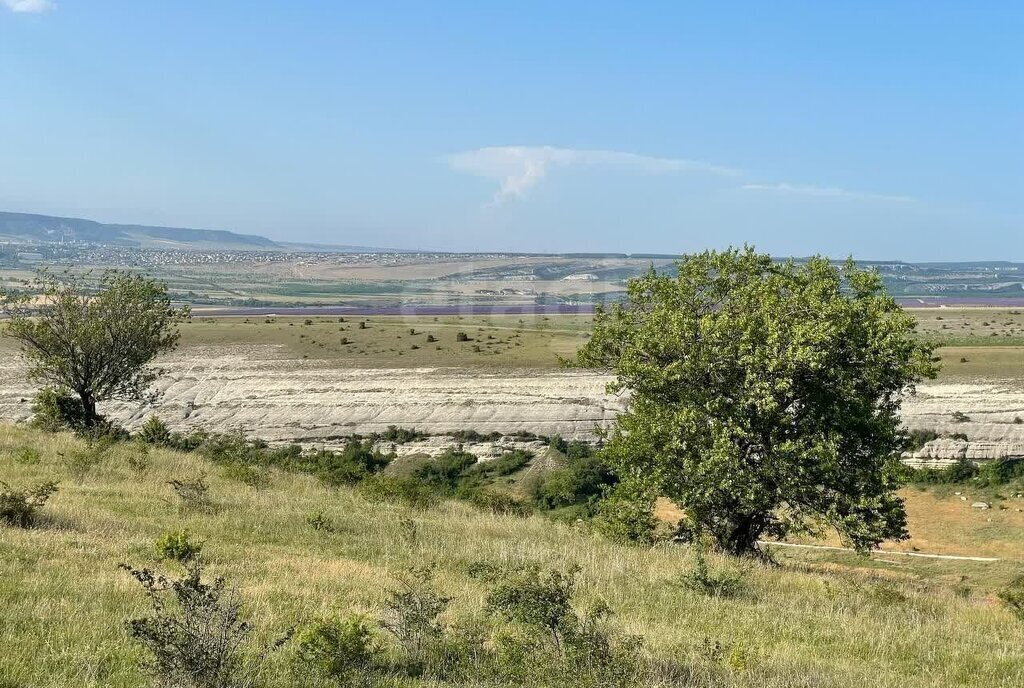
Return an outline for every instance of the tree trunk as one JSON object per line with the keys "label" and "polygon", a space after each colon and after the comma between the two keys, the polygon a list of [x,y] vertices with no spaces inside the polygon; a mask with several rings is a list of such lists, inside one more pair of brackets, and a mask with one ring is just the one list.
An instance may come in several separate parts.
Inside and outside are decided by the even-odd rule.
{"label": "tree trunk", "polygon": [[737,556],[745,556],[756,554],[759,550],[758,541],[764,531],[766,520],[763,514],[736,516],[732,530],[726,534],[724,541],[718,543],[722,550],[729,554]]}
{"label": "tree trunk", "polygon": [[87,427],[94,427],[99,419],[96,409],[96,400],[91,390],[80,390],[79,394],[84,415],[84,422]]}

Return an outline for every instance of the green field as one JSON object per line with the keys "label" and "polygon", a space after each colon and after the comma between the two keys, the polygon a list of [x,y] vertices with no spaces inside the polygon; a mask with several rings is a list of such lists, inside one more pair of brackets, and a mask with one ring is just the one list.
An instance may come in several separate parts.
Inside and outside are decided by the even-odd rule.
{"label": "green field", "polygon": [[[227,345],[279,345],[288,356],[324,360],[340,366],[377,367],[467,366],[514,367],[553,367],[559,365],[559,357],[571,356],[585,340],[589,326],[589,318],[577,316],[559,316],[419,317],[347,317],[343,323],[337,318],[318,317],[314,318],[279,317],[221,318],[197,315],[182,328],[182,346]],[[460,332],[465,335],[466,341],[458,341]]]}
{"label": "green field", "polygon": [[[559,365],[560,358],[570,357],[584,343],[592,323],[590,316],[562,316],[368,317],[350,317],[339,323],[338,318],[260,317],[208,317],[198,313],[182,329],[182,346],[271,344],[281,347],[290,356],[324,360],[340,366],[369,367],[469,366],[550,368]],[[933,309],[912,312],[919,318],[921,334],[941,345],[937,353],[942,359],[941,379],[1024,378],[1024,341],[1015,325],[1003,325],[995,338],[985,334],[995,322],[1020,322],[1024,328],[1024,316],[1014,315],[1015,311],[995,311],[971,309],[936,316]],[[946,335],[934,325],[953,320],[964,334]],[[457,332],[464,332],[471,341],[456,342]],[[366,329],[359,329],[360,321],[366,321]],[[438,339],[428,343],[428,334]]]}
{"label": "green field", "polygon": [[[158,567],[152,543],[164,530],[187,528],[203,540],[210,573],[224,575],[238,590],[261,639],[269,639],[303,620],[352,610],[376,614],[395,576],[411,565],[437,561],[436,584],[454,599],[445,623],[479,612],[483,585],[468,574],[475,563],[534,562],[557,568],[580,565],[582,601],[604,600],[615,613],[611,622],[618,629],[643,636],[652,656],[690,667],[690,685],[772,688],[862,686],[912,688],[928,686],[1017,686],[1024,682],[1024,625],[994,600],[993,591],[1016,573],[1020,564],[922,561],[876,554],[871,560],[836,552],[781,553],[782,566],[775,568],[711,558],[712,567],[750,567],[742,593],[732,599],[710,598],[679,586],[679,576],[693,566],[692,552],[681,546],[632,547],[613,544],[580,527],[558,524],[541,517],[495,516],[452,501],[424,510],[366,499],[348,488],[326,488],[310,476],[272,471],[270,485],[258,490],[238,483],[198,456],[151,448],[151,465],[141,479],[128,468],[128,459],[139,451],[134,445],[116,445],[86,470],[68,468],[83,444],[69,435],[50,435],[6,425],[0,428],[0,477],[16,486],[54,478],[61,489],[44,509],[45,517],[35,530],[0,529],[0,686],[127,688],[148,685],[137,665],[140,653],[127,636],[124,623],[145,611],[144,596],[118,563]],[[206,473],[215,509],[210,513],[179,510],[167,481]],[[268,686],[330,685],[295,681],[292,648],[273,656]],[[984,542],[989,524],[981,518],[962,521],[959,545]],[[319,509],[335,523],[334,533],[317,532],[305,522],[307,515]],[[1019,531],[1006,537],[1006,553],[1021,557]],[[401,519],[413,519],[418,535],[412,542]]]}

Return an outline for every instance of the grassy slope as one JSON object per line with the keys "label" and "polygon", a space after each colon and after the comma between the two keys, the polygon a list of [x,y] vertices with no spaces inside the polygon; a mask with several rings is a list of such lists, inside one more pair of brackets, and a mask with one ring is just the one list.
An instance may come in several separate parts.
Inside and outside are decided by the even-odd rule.
{"label": "grassy slope", "polygon": [[[945,582],[910,575],[884,574],[843,566],[828,574],[810,559],[790,560],[782,569],[754,569],[749,594],[734,600],[710,600],[672,584],[691,556],[679,547],[631,548],[608,543],[579,530],[542,519],[487,516],[455,502],[421,513],[396,505],[370,503],[349,490],[328,490],[307,476],[276,474],[270,487],[259,492],[226,480],[198,457],[153,450],[151,470],[140,481],[126,468],[129,446],[114,448],[95,472],[78,483],[69,477],[61,455],[70,455],[80,444],[71,437],[45,435],[19,427],[0,426],[0,477],[18,485],[59,477],[62,489],[45,509],[48,518],[37,530],[0,529],[0,686],[144,686],[134,664],[135,654],[123,631],[123,621],[144,610],[141,594],[116,564],[153,565],[152,542],[165,529],[187,527],[204,539],[212,570],[239,586],[255,625],[268,637],[303,618],[351,608],[371,610],[380,602],[389,573],[428,559],[437,559],[439,587],[455,597],[454,613],[479,610],[483,590],[466,575],[470,562],[526,560],[557,566],[582,565],[586,594],[607,600],[623,630],[644,635],[654,651],[700,665],[734,686],[1017,686],[1024,682],[1024,626],[983,595],[960,599]],[[166,482],[206,470],[219,510],[212,515],[179,513]],[[305,525],[305,514],[321,507],[339,525],[338,533],[324,536]],[[419,538],[408,545],[398,521],[410,517],[418,522]],[[42,461],[28,465],[15,460],[22,447],[38,448]],[[282,654],[274,686],[290,685]],[[706,641],[720,641],[725,648],[720,658],[705,651]]]}

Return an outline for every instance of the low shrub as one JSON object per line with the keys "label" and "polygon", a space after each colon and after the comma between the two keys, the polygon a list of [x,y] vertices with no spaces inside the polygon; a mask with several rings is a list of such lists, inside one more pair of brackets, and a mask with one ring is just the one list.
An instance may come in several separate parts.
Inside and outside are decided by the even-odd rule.
{"label": "low shrub", "polygon": [[924,447],[929,442],[939,438],[940,434],[934,430],[922,429],[916,429],[908,432],[906,436],[905,447],[905,451],[917,451]]}
{"label": "low shrub", "polygon": [[627,543],[652,544],[656,539],[658,521],[654,515],[656,498],[654,493],[631,483],[620,483],[603,499],[598,502],[594,526],[601,533],[616,542]]}
{"label": "low shrub", "polygon": [[612,613],[606,604],[598,603],[583,612],[577,611],[574,604],[579,568],[571,568],[567,571],[545,570],[534,564],[518,567],[484,567],[477,571],[493,585],[486,596],[485,609],[491,617],[506,624],[496,629],[492,641],[495,648],[487,667],[498,682],[505,685],[551,685],[600,687],[609,686],[634,686],[642,683],[649,668],[643,664],[641,640],[634,638],[617,638],[604,624]]}
{"label": "low shrub", "polygon": [[568,467],[551,471],[531,486],[531,495],[540,508],[553,509],[583,504],[595,504],[606,491],[618,483],[618,479],[612,470],[603,461],[599,455],[590,455],[570,461]]}
{"label": "low shrub", "polygon": [[171,434],[169,429],[163,421],[156,415],[151,415],[139,430],[138,436],[141,441],[147,444],[166,446],[170,444],[171,438]]}
{"label": "low shrub", "polygon": [[399,587],[389,592],[384,604],[384,617],[381,621],[382,627],[394,636],[404,651],[407,665],[413,675],[422,674],[424,667],[424,659],[429,650],[440,640],[443,631],[438,618],[447,608],[452,599],[441,595],[433,587],[433,566],[420,566],[414,567],[396,577]]}
{"label": "low shrub", "polygon": [[953,465],[940,469],[906,469],[907,481],[914,483],[937,485],[970,483],[979,487],[1004,485],[1024,478],[1024,459],[1016,457],[1007,457],[984,462],[980,464],[965,458],[958,459]]}
{"label": "low shrub", "polygon": [[498,515],[511,515],[523,517],[530,515],[533,510],[530,504],[524,502],[508,493],[484,488],[472,491],[469,495],[468,499],[474,506]]}
{"label": "low shrub", "polygon": [[127,460],[128,467],[134,475],[141,478],[147,472],[151,465],[151,460],[147,446],[143,444],[137,444],[133,449]]}
{"label": "low shrub", "polygon": [[53,482],[44,482],[30,488],[19,490],[14,488],[5,482],[0,481],[0,521],[7,525],[23,528],[30,528],[36,523],[37,511],[44,506],[51,496],[57,492],[57,485]]}
{"label": "low shrub", "polygon": [[15,462],[25,465],[38,465],[41,461],[41,456],[39,451],[33,447],[20,447],[15,453],[14,458]]}
{"label": "low shrub", "polygon": [[960,458],[953,465],[940,469],[911,469],[908,476],[909,481],[920,484],[953,484],[966,482],[978,476],[980,470],[977,464],[967,458]]}
{"label": "low shrub", "polygon": [[308,468],[324,483],[332,486],[353,485],[360,482],[382,470],[390,463],[391,457],[374,450],[372,441],[350,440],[342,452],[321,451],[302,459],[302,465]]}
{"label": "low shrub", "polygon": [[414,472],[414,476],[423,483],[443,493],[450,494],[455,490],[470,468],[477,464],[477,456],[457,449],[451,449],[418,467]]}
{"label": "low shrub", "polygon": [[184,563],[196,559],[201,552],[204,543],[193,539],[190,531],[186,530],[166,531],[155,543],[155,550],[159,559],[169,559]]}
{"label": "low shrub", "polygon": [[32,426],[49,432],[57,432],[65,430],[80,430],[86,426],[86,415],[80,399],[76,396],[64,391],[48,388],[44,388],[37,393],[31,409],[33,414],[31,422]]}
{"label": "low shrub", "polygon": [[381,440],[395,444],[403,444],[424,439],[429,437],[429,433],[427,433],[413,429],[402,428],[391,424],[385,431],[376,437]]}
{"label": "low shrub", "polygon": [[502,433],[496,431],[484,434],[472,429],[467,430],[459,430],[448,433],[456,443],[475,443],[491,441],[496,441],[502,438]]}
{"label": "low shrub", "polygon": [[159,575],[148,569],[136,569],[125,564],[121,565],[142,587],[151,605],[151,615],[132,620],[127,624],[129,635],[143,646],[150,656],[143,666],[156,680],[158,685],[179,688],[250,688],[257,685],[258,677],[269,653],[281,647],[290,637],[290,632],[268,647],[254,649],[248,639],[253,627],[241,616],[241,605],[235,593],[227,588],[223,577],[203,583],[201,564],[192,559],[186,566],[186,575],[177,579]]}
{"label": "low shrub", "polygon": [[270,485],[271,481],[269,470],[265,467],[257,465],[236,462],[225,465],[222,472],[224,477],[244,484],[254,489],[262,489]]}
{"label": "low shrub", "polygon": [[70,454],[63,456],[65,466],[73,479],[80,482],[97,470],[109,450],[116,443],[113,438],[108,437],[97,441],[88,443],[86,447],[72,451]]}
{"label": "low shrub", "polygon": [[1002,485],[1024,477],[1024,459],[1016,457],[1007,457],[986,462],[980,465],[977,481],[984,486],[993,485]]}
{"label": "low shrub", "polygon": [[395,477],[377,474],[367,478],[359,484],[359,490],[367,499],[400,503],[414,508],[425,509],[436,505],[440,498],[436,491],[430,486],[412,476]]}
{"label": "low shrub", "polygon": [[747,571],[740,569],[731,569],[721,568],[715,571],[709,567],[703,549],[699,546],[694,548],[694,566],[680,577],[680,584],[685,588],[707,596],[725,598],[737,596],[744,588]]}
{"label": "low shrub", "polygon": [[318,532],[329,533],[333,533],[337,531],[335,523],[321,510],[317,510],[307,515],[305,520],[308,525]]}
{"label": "low shrub", "polygon": [[209,486],[205,480],[205,475],[200,474],[194,478],[182,480],[175,479],[168,482],[179,501],[179,508],[183,510],[205,512],[210,512],[214,510],[212,500],[209,493]]}
{"label": "low shrub", "polygon": [[486,478],[503,477],[513,474],[529,465],[534,457],[533,452],[517,449],[502,454],[499,458],[491,460],[481,460],[471,467],[469,474]]}
{"label": "low shrub", "polygon": [[1011,613],[1019,620],[1024,622],[1024,576],[1015,579],[1007,586],[999,592],[999,598]]}
{"label": "low shrub", "polygon": [[332,619],[319,621],[299,631],[295,639],[297,648],[296,655],[303,668],[312,670],[316,673],[346,685],[356,672],[366,672],[371,666],[378,652],[373,632],[364,616],[351,615],[341,619]]}

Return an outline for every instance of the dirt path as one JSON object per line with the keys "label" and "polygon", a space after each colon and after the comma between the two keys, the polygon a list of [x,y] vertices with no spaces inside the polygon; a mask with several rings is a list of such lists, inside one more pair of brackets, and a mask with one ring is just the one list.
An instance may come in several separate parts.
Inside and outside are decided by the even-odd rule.
{"label": "dirt path", "polygon": [[[1001,558],[958,555],[949,555],[930,553],[897,551],[876,549],[871,550],[870,554],[896,555],[901,556],[948,560],[980,562],[988,563],[1001,561]],[[854,549],[835,546],[801,544],[770,541],[758,541],[758,544],[768,547],[781,547],[848,552],[853,553]]]}

